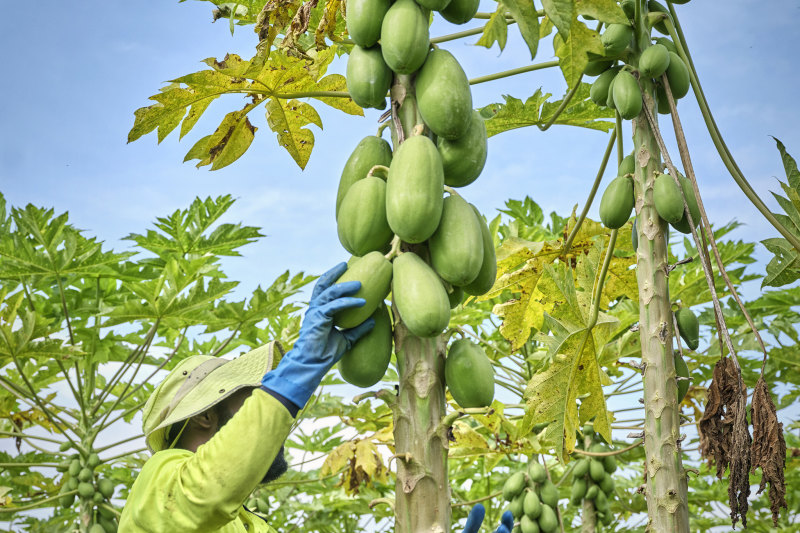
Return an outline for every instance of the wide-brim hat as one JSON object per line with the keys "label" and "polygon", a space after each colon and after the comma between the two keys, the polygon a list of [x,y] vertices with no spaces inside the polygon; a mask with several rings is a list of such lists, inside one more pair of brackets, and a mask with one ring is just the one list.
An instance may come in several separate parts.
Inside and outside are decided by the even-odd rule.
{"label": "wide-brim hat", "polygon": [[180,362],[155,389],[143,408],[143,429],[148,447],[152,453],[168,448],[167,436],[170,426],[203,412],[245,387],[260,387],[264,375],[275,367],[283,355],[283,349],[276,340],[233,359],[204,355],[197,355],[189,357]]}

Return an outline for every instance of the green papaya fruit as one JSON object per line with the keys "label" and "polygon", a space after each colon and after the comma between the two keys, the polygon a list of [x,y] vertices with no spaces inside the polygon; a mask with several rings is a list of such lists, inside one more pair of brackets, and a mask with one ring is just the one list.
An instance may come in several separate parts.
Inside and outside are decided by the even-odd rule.
{"label": "green papaya fruit", "polygon": [[406,252],[395,258],[393,264],[392,297],[404,324],[412,334],[418,337],[434,337],[443,331],[448,325],[450,314],[449,300],[445,289],[437,274],[418,256],[411,252]]}
{"label": "green papaya fruit", "polygon": [[439,11],[443,18],[449,22],[460,25],[470,21],[478,11],[480,0],[451,0],[445,8]]}
{"label": "green papaya fruit", "polygon": [[98,454],[96,453],[92,453],[88,456],[87,461],[87,466],[92,469],[93,469],[100,465],[101,461]]}
{"label": "green papaya fruit", "polygon": [[523,514],[520,523],[520,528],[522,533],[540,533],[540,529],[537,522],[531,519],[526,515]]}
{"label": "green papaya fruit", "polygon": [[615,456],[604,456],[603,459],[603,465],[605,470],[608,474],[612,474],[616,471],[617,467],[617,462]]}
{"label": "green papaya fruit", "polygon": [[350,187],[357,181],[365,178],[372,167],[377,165],[390,166],[392,158],[392,151],[390,145],[382,138],[372,135],[361,140],[345,163],[339,183],[336,201],[336,212],[337,218],[340,205]]}
{"label": "green papaya fruit", "polygon": [[588,473],[589,469],[589,458],[582,458],[577,460],[576,464],[573,470],[573,478],[582,478]]}
{"label": "green papaya fruit", "polygon": [[347,31],[354,43],[360,47],[370,47],[377,43],[380,38],[382,21],[391,4],[391,0],[348,0],[347,7],[347,14],[346,23]]}
{"label": "green papaya fruit", "polygon": [[265,499],[261,498],[257,498],[256,503],[256,508],[260,514],[267,514],[270,510],[268,502]]}
{"label": "green papaya fruit", "polygon": [[655,43],[660,44],[666,47],[668,51],[673,53],[678,54],[678,50],[676,46],[669,38],[665,37],[659,37],[655,39]]}
{"label": "green papaya fruit", "polygon": [[635,216],[632,225],[632,236],[631,234],[632,245],[633,251],[636,252],[638,251],[638,232],[636,218]]}
{"label": "green papaya fruit", "polygon": [[490,361],[481,347],[467,339],[459,339],[450,345],[445,363],[445,380],[448,388],[457,404],[463,408],[482,407],[488,407],[492,403],[494,396],[494,373]]}
{"label": "green papaya fruit", "polygon": [[623,119],[629,120],[638,116],[642,108],[642,95],[637,81],[629,71],[621,70],[614,79],[613,90],[613,100],[616,108]]}
{"label": "green papaya fruit", "polygon": [[635,174],[635,162],[634,155],[631,153],[624,157],[622,161],[618,167],[618,176],[624,176],[627,174]]}
{"label": "green papaya fruit", "polygon": [[605,493],[598,487],[598,491],[594,501],[596,509],[601,512],[606,512],[609,510],[609,506],[608,499]]}
{"label": "green papaya fruit", "polygon": [[431,11],[440,11],[444,9],[449,5],[451,0],[415,0],[419,5]]}
{"label": "green papaya fruit", "polygon": [[[649,0],[647,6],[648,12],[653,13],[665,13],[669,18],[669,11],[666,6],[655,0]],[[669,34],[668,28],[664,20],[662,20],[653,25],[653,28],[665,35]]]}
{"label": "green papaya fruit", "polygon": [[95,523],[89,528],[88,533],[107,533],[103,526],[98,523]]}
{"label": "green papaya fruit", "polygon": [[372,251],[379,251],[385,248],[392,238],[393,234],[386,217],[386,182],[372,175],[353,184],[348,191],[340,207],[337,217],[337,231],[340,242],[347,251],[356,256],[362,256]]}
{"label": "green papaya fruit", "polygon": [[521,491],[521,493],[512,499],[507,509],[510,510],[516,519],[519,520],[525,514],[523,509],[525,493]]}
{"label": "green papaya fruit", "polygon": [[585,499],[590,500],[595,500],[599,491],[599,487],[596,485],[592,485],[587,488]]}
{"label": "green papaya fruit", "polygon": [[93,475],[93,473],[91,469],[87,468],[82,468],[77,477],[79,481],[88,481],[92,479]]}
{"label": "green papaya fruit", "polygon": [[599,210],[602,223],[612,229],[617,229],[623,226],[627,222],[631,215],[634,205],[635,200],[632,179],[625,177],[617,177],[609,183],[602,197]]}
{"label": "green papaya fruit", "polygon": [[570,498],[573,502],[577,501],[581,501],[584,497],[586,493],[587,489],[587,485],[586,480],[581,478],[576,478],[573,482],[571,489],[571,493]]}
{"label": "green papaya fruit", "polygon": [[101,493],[103,497],[110,499],[113,496],[115,487],[113,481],[107,478],[103,478],[98,481],[97,487],[100,494]]}
{"label": "green papaya fruit", "polygon": [[602,516],[601,521],[604,526],[609,526],[614,520],[614,516],[612,513],[608,512],[609,513],[606,513]]}
{"label": "green papaya fruit", "polygon": [[539,496],[542,503],[553,508],[557,507],[559,496],[557,487],[548,479],[541,484],[539,492]]}
{"label": "green papaya fruit", "polygon": [[590,77],[598,76],[607,71],[614,64],[614,60],[597,60],[593,61],[589,61],[587,65],[584,70],[584,75]]}
{"label": "green papaya fruit", "polygon": [[584,424],[582,428],[582,432],[583,436],[588,436],[593,438],[594,436],[594,430],[593,421],[589,421]]}
{"label": "green papaya fruit", "polygon": [[[689,372],[688,367],[685,361],[678,352],[674,352],[674,363],[676,370],[676,377],[685,378],[689,378]],[[680,404],[686,396],[691,382],[687,379],[677,380],[678,396],[678,403]]]}
{"label": "green papaya fruit", "polygon": [[[679,174],[678,178],[686,200],[692,220],[692,221],[696,227],[700,224],[701,216],[695,192],[690,180]],[[672,225],[676,230],[686,234],[691,233],[691,228],[689,222],[684,215],[680,222]]]}
{"label": "green papaya fruit", "polygon": [[523,510],[526,516],[534,520],[540,518],[542,506],[539,497],[535,491],[531,490],[526,493],[523,503]]}
{"label": "green papaya fruit", "polygon": [[613,478],[610,474],[606,473],[602,480],[599,484],[600,490],[607,495],[611,495],[614,491],[615,485]]}
{"label": "green papaya fruit", "polygon": [[682,98],[688,93],[690,86],[690,77],[688,69],[684,62],[676,53],[670,52],[670,58],[669,65],[666,70],[666,75],[669,82],[670,89],[675,100]]}
{"label": "green papaya fruit", "polygon": [[508,501],[512,500],[522,493],[525,486],[526,481],[524,472],[514,472],[506,481],[503,486],[502,491],[504,500]]}
{"label": "green papaya fruit", "polygon": [[620,4],[623,11],[628,18],[632,20],[635,15],[635,0],[621,0]]}
{"label": "green papaya fruit", "polygon": [[486,162],[488,146],[488,139],[484,120],[478,111],[473,111],[469,125],[465,134],[457,139],[451,141],[440,136],[437,140],[437,146],[442,160],[445,184],[452,187],[462,187],[470,184],[478,178]]}
{"label": "green papaya fruit", "polygon": [[605,57],[610,58],[619,57],[631,43],[633,38],[633,28],[628,24],[611,23],[606,29],[601,36],[601,41],[605,50]]}
{"label": "green papaya fruit", "polygon": [[71,477],[67,480],[66,485],[68,490],[71,491],[76,490],[78,487],[79,483],[76,477]]}
{"label": "green papaya fruit", "polygon": [[81,462],[77,459],[73,459],[69,465],[68,472],[71,477],[77,477],[82,469]]}
{"label": "green papaya fruit", "polygon": [[417,135],[406,140],[399,147],[394,155],[387,182],[386,203],[387,220],[392,231],[402,240],[409,243],[419,243],[428,239],[438,227],[442,211],[444,178],[441,159],[434,143],[427,136]]}
{"label": "green papaya fruit", "polygon": [[686,343],[691,350],[697,350],[699,343],[699,323],[697,318],[693,312],[687,307],[681,307],[675,314],[680,336]]}
{"label": "green papaya fruit", "polygon": [[595,453],[601,453],[609,451],[608,449],[604,444],[600,443],[595,443],[589,447],[589,451]]}
{"label": "green papaya fruit", "polygon": [[532,481],[536,483],[541,483],[545,482],[547,478],[547,474],[545,469],[543,465],[533,458],[528,465],[528,474]]}
{"label": "green papaya fruit", "polygon": [[437,137],[453,140],[462,137],[466,134],[471,122],[473,113],[471,92],[468,79],[464,71],[456,59],[449,51],[440,48],[431,50],[415,81],[415,90],[419,112],[426,124]]}
{"label": "green papaya fruit", "polygon": [[71,461],[70,460],[66,460],[61,462],[60,462],[56,468],[57,472],[68,472]]}
{"label": "green papaya fruit", "polygon": [[362,388],[371,387],[381,380],[385,374],[390,362],[392,351],[392,328],[390,316],[386,306],[381,302],[376,311],[371,315],[375,322],[375,327],[362,337],[343,355],[338,364],[339,371],[343,379],[349,383]]}
{"label": "green papaya fruit", "polygon": [[684,204],[681,189],[672,176],[664,174],[661,174],[655,178],[653,197],[656,210],[661,218],[669,223],[677,223],[684,217]]}
{"label": "green papaya fruit", "polygon": [[103,495],[99,492],[95,492],[92,497],[92,501],[97,504],[101,503],[101,502],[105,501],[105,499]]}
{"label": "green papaya fruit", "polygon": [[609,84],[608,89],[608,95],[606,103],[606,107],[612,109],[616,109],[616,107],[613,98],[613,88],[617,77],[616,74]]}
{"label": "green papaya fruit", "polygon": [[59,449],[61,452],[65,452],[71,448],[72,443],[69,441],[65,441],[59,445]]}
{"label": "green papaya fruit", "polygon": [[411,74],[420,68],[426,60],[429,47],[429,31],[428,18],[421,7],[413,0],[397,0],[389,9],[384,16],[381,27],[381,49],[385,62],[397,74]]}
{"label": "green papaya fruit", "polygon": [[102,527],[105,533],[116,533],[117,529],[117,524],[111,519],[101,518],[97,519],[99,523]]}
{"label": "green papaya fruit", "polygon": [[77,489],[78,491],[78,495],[83,499],[88,499],[92,498],[95,492],[94,486],[88,482],[80,482]]}
{"label": "green papaya fruit", "polygon": [[620,70],[617,68],[611,68],[602,73],[595,81],[592,85],[590,91],[590,97],[595,104],[605,107],[607,105],[609,89],[612,81]]}
{"label": "green papaya fruit", "polygon": [[666,71],[670,62],[670,56],[669,51],[664,45],[656,43],[644,50],[641,55],[639,61],[639,70],[642,76],[650,78],[658,78]]}
{"label": "green papaya fruit", "polygon": [[545,504],[542,508],[542,512],[538,520],[538,524],[542,533],[552,533],[558,530],[558,519],[553,507]]}
{"label": "green papaya fruit", "polygon": [[448,298],[450,303],[450,308],[453,309],[459,305],[462,302],[464,295],[463,287],[451,286],[451,290],[448,294]]}
{"label": "green papaya fruit", "polygon": [[352,48],[347,61],[346,76],[347,89],[354,102],[363,108],[385,109],[386,105],[387,94],[391,86],[393,77],[391,69],[385,63],[382,56],[380,46],[376,45],[370,48],[363,48],[357,45]]}
{"label": "green papaya fruit", "polygon": [[605,474],[605,470],[602,461],[593,458],[590,459],[589,474],[590,478],[597,483],[601,482]]}
{"label": "green papaya fruit", "polygon": [[346,329],[354,327],[360,324],[370,317],[387,296],[389,292],[392,280],[393,270],[392,264],[379,252],[375,251],[367,254],[353,262],[337,281],[339,283],[350,281],[361,281],[361,287],[353,296],[359,298],[363,298],[367,301],[363,307],[350,308],[337,312],[334,316],[334,324],[338,327]]}
{"label": "green papaya fruit", "polygon": [[450,195],[444,199],[439,226],[428,241],[431,263],[434,269],[442,279],[456,286],[462,286],[474,281],[481,269],[484,255],[483,250],[483,240],[480,222],[471,205],[458,195]]}
{"label": "green papaya fruit", "polygon": [[67,495],[63,495],[59,497],[59,504],[61,507],[66,509],[71,507],[73,505],[75,498],[75,493]]}
{"label": "green papaya fruit", "polygon": [[489,291],[493,286],[496,280],[497,266],[496,256],[493,239],[488,226],[476,207],[472,206],[481,227],[483,256],[481,268],[476,278],[471,282],[463,287],[464,292],[471,295],[478,296],[482,295]]}

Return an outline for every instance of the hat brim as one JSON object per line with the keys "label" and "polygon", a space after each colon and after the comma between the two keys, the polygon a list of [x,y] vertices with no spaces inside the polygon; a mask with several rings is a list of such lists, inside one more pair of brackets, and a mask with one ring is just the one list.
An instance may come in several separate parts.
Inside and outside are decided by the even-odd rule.
{"label": "hat brim", "polygon": [[244,388],[260,386],[264,375],[275,367],[283,355],[283,351],[279,343],[273,341],[227,362],[212,371],[190,391],[178,403],[162,422],[150,431],[146,436],[147,447],[154,453],[168,447],[167,438],[168,428],[174,424],[200,414]]}

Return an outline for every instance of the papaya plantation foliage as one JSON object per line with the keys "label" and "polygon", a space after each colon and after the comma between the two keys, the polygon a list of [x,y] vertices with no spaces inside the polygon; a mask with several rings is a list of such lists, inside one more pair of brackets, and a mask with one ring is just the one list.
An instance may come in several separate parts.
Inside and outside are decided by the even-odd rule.
{"label": "papaya plantation foliage", "polygon": [[[286,446],[295,462],[285,477],[257,488],[245,503],[283,531],[456,531],[474,503],[487,507],[484,530],[493,530],[506,508],[515,516],[514,533],[581,531],[693,531],[738,524],[760,531],[795,529],[800,507],[800,422],[789,419],[800,394],[797,321],[800,238],[800,174],[782,142],[775,140],[788,177],[777,200],[784,213],[770,213],[743,176],[714,121],[674,6],[689,1],[621,0],[498,0],[493,12],[480,12],[474,0],[262,0],[213,2],[215,19],[254,28],[258,42],[250,60],[234,54],[203,60],[209,68],[173,79],[135,113],[129,143],[155,130],[159,143],[178,127],[183,138],[210,106],[231,102],[224,94],[246,97],[191,148],[185,158],[214,170],[233,164],[256,140],[250,112],[260,109],[279,144],[303,169],[314,151],[314,126],[322,128],[317,101],[359,118],[378,108],[379,132],[357,143],[342,172],[335,202],[339,242],[352,256],[342,280],[361,280],[365,307],[336,316],[339,327],[353,327],[372,315],[377,327],[349,350],[302,412]],[[70,224],[68,216],[43,207],[0,207],[0,435],[14,445],[0,460],[0,511],[10,531],[113,532],[128,489],[147,456],[132,421],[164,372],[191,354],[234,355],[276,339],[289,348],[298,336],[304,288],[314,277],[287,272],[243,299],[223,268],[263,235],[256,227],[218,222],[234,201],[226,196],[204,199],[155,221],[153,228],[126,236],[133,249],[118,254]],[[515,191],[498,213],[480,213],[462,188],[480,178],[492,136],[531,125],[544,132],[554,125],[575,126],[609,138],[579,212],[545,214],[527,191]],[[709,221],[676,105],[688,94],[696,99],[720,156],[739,188],[781,235],[761,242],[775,256],[763,272],[756,266],[756,244],[735,240],[736,222]],[[469,37],[482,47],[506,49],[509,31],[518,31],[533,62],[547,39],[557,59],[469,79],[454,55],[436,45]],[[559,68],[567,88],[560,100],[541,87],[530,96],[498,95],[495,103],[475,109],[471,85],[548,68]],[[457,25],[479,20],[479,27],[431,38],[431,16]],[[336,59],[347,60],[347,76],[326,73]],[[663,136],[672,133],[680,150],[670,155]],[[756,283],[771,288],[746,299]],[[587,217],[597,199],[600,221]]]}

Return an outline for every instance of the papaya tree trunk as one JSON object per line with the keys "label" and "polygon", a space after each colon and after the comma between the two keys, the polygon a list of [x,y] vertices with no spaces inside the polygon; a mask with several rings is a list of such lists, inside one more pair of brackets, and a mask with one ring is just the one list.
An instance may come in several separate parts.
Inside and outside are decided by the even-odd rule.
{"label": "papaya tree trunk", "polygon": [[[637,279],[639,291],[640,317],[639,327],[642,357],[645,413],[644,442],[646,458],[645,469],[646,492],[649,521],[648,531],[655,533],[682,533],[689,532],[687,494],[687,476],[682,464],[679,444],[680,430],[676,375],[672,346],[672,314],[668,286],[668,260],[665,236],[669,226],[656,213],[653,198],[654,178],[661,169],[660,154],[656,141],[647,121],[646,111],[655,116],[654,86],[650,80],[642,78],[640,84],[644,94],[644,109],[633,122],[636,206],[638,239],[637,262]],[[637,56],[649,43],[649,30],[644,22],[646,15],[645,2],[640,0],[637,5],[638,14],[636,32]]]}
{"label": "papaya tree trunk", "polygon": [[[444,533],[450,530],[451,507],[447,465],[447,433],[441,425],[446,409],[444,374],[445,341],[442,335],[432,338],[421,338],[413,336],[404,325],[395,307],[394,310],[394,342],[399,380],[398,398],[393,410],[395,447],[397,470],[395,497],[395,533]],[[392,137],[395,150],[403,139],[410,137],[416,126],[422,122],[418,112],[410,76],[397,75],[392,88],[392,106],[396,100],[403,103],[396,111],[397,122],[392,126]]]}
{"label": "papaya tree trunk", "polygon": [[[584,497],[582,506],[581,523],[581,533],[595,533],[597,522],[597,514],[593,501]],[[584,448],[588,450],[592,443],[592,437],[587,434],[584,438]]]}
{"label": "papaya tree trunk", "polygon": [[397,356],[400,386],[398,399],[394,411],[394,434],[397,458],[396,503],[396,519],[395,532],[400,533],[445,532],[450,530],[450,493],[447,468],[447,449],[446,434],[440,424],[445,412],[444,373],[444,355],[445,345],[442,336],[431,338],[419,338],[410,334],[399,320],[395,329],[395,348]]}

